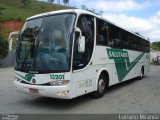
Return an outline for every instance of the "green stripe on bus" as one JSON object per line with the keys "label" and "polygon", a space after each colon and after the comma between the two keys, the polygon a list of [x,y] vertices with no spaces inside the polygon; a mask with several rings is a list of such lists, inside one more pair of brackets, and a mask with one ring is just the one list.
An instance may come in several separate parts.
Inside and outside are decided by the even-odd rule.
{"label": "green stripe on bus", "polygon": [[17,75],[23,79],[24,79],[30,82],[33,76],[34,77],[36,75],[33,74],[29,74],[28,72],[25,76],[19,75],[21,74],[16,73]]}
{"label": "green stripe on bus", "polygon": [[140,55],[139,54],[133,62],[130,62],[128,52],[120,49],[107,49],[109,48],[106,49],[108,54],[109,59],[113,59],[114,60],[116,69],[118,76],[119,81],[121,82],[124,78],[137,63],[142,57],[144,54],[144,53],[143,51]]}

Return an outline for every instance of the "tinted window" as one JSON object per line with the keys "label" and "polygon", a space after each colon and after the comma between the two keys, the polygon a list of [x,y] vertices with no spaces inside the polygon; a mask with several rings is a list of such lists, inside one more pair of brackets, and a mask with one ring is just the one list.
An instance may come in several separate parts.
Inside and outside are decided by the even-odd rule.
{"label": "tinted window", "polygon": [[131,33],[111,24],[99,19],[97,19],[96,24],[96,29],[97,27],[96,34],[96,43],[97,45],[101,45],[105,46],[107,45],[111,47],[120,48],[135,50],[137,51],[148,52],[150,51],[149,44],[150,46],[149,41],[145,40],[138,36]]}
{"label": "tinted window", "polygon": [[130,46],[132,50],[136,50],[137,46],[136,41],[136,37],[133,35],[131,35],[130,38],[130,45],[132,46]]}
{"label": "tinted window", "polygon": [[101,20],[97,19],[97,30],[96,41],[97,45],[102,45],[106,46],[108,42],[106,41],[108,41],[107,36],[108,38],[108,31],[109,33],[108,28],[109,28],[107,24],[108,23]]}
{"label": "tinted window", "polygon": [[121,32],[121,36],[122,44],[123,48],[129,48],[129,46],[128,33],[127,32],[122,30]]}
{"label": "tinted window", "polygon": [[109,28],[109,41],[108,45],[112,47],[121,47],[120,33],[118,28],[115,26],[110,25]]}

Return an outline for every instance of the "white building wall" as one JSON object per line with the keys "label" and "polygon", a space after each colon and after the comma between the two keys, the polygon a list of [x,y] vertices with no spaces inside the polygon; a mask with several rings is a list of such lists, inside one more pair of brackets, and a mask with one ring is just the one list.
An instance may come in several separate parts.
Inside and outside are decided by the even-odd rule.
{"label": "white building wall", "polygon": [[[160,51],[151,50],[150,53],[150,58],[151,62],[153,59],[156,60],[157,60],[157,57],[160,58]],[[160,60],[160,59],[159,58],[159,60]]]}

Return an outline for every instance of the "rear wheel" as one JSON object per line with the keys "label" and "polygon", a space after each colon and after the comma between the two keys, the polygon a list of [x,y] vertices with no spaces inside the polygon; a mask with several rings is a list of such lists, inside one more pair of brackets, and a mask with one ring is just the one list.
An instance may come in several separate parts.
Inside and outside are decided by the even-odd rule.
{"label": "rear wheel", "polygon": [[100,75],[97,85],[97,91],[94,91],[92,94],[93,97],[96,98],[100,98],[104,95],[106,88],[106,79],[104,75]]}

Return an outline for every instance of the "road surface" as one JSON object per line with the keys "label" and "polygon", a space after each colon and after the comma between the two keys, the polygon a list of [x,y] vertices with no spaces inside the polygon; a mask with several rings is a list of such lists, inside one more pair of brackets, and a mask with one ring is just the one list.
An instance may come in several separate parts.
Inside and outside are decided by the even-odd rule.
{"label": "road surface", "polygon": [[88,114],[96,114],[123,113],[160,113],[160,66],[151,65],[151,71],[141,80],[132,80],[128,82],[110,87],[111,88],[107,89],[106,93],[103,98],[98,99],[94,99],[89,96],[90,95],[85,95],[74,99],[72,100],[61,100],[57,99],[32,96],[25,95],[16,91],[13,84],[14,75],[14,71],[12,67],[8,68],[0,68],[0,113],[10,113],[27,114],[25,113],[34,114],[80,114],[78,113],[83,114],[83,113]]}

